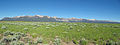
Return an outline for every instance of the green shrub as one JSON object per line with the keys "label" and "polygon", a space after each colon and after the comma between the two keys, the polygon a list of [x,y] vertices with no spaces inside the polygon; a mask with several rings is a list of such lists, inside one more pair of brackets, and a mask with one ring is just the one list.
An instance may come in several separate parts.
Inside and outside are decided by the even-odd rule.
{"label": "green shrub", "polygon": [[83,45],[87,45],[88,43],[86,39],[85,41],[84,37],[81,41],[80,39],[80,44]]}
{"label": "green shrub", "polygon": [[80,43],[76,40],[73,40],[71,41],[75,44],[76,44]]}
{"label": "green shrub", "polygon": [[61,43],[59,38],[56,38],[54,41],[54,45],[60,45],[60,43]]}
{"label": "green shrub", "polygon": [[20,41],[13,41],[9,44],[12,45],[24,45],[24,42]]}
{"label": "green shrub", "polygon": [[6,36],[10,35],[11,32],[10,31],[6,31],[6,33],[5,31],[3,35]]}
{"label": "green shrub", "polygon": [[23,29],[27,31],[28,29],[29,28],[25,28]]}
{"label": "green shrub", "polygon": [[37,38],[37,43],[43,43],[43,39],[41,38]]}
{"label": "green shrub", "polygon": [[6,26],[2,26],[1,29],[7,29],[7,27]]}

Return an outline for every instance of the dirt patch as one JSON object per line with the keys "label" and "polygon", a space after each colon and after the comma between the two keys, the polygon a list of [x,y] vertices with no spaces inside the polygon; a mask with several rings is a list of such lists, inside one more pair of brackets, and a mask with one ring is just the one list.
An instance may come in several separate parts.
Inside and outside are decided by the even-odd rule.
{"label": "dirt patch", "polygon": [[72,42],[69,42],[68,45],[76,45]]}
{"label": "dirt patch", "polygon": [[88,45],[96,45],[93,43],[88,43]]}

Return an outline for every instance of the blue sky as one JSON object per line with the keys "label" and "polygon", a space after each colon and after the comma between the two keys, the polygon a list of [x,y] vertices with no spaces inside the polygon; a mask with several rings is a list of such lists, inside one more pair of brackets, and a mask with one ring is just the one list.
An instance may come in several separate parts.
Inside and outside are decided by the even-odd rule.
{"label": "blue sky", "polygon": [[69,18],[74,17],[79,18],[92,19],[103,20],[107,20],[120,21],[120,0],[0,0],[0,18],[7,17],[19,16],[28,15],[40,15],[55,16],[65,18]]}

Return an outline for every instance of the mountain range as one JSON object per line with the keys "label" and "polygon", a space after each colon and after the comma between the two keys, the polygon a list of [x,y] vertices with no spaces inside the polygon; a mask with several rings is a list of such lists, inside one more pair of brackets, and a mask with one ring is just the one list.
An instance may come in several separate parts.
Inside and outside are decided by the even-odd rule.
{"label": "mountain range", "polygon": [[120,22],[109,21],[103,20],[89,19],[83,19],[79,18],[81,19],[75,18],[59,18],[55,16],[54,17],[46,16],[38,15],[34,15],[36,16],[23,16],[9,17],[5,17],[2,19],[0,20],[3,21],[28,21],[41,22],[79,22],[92,23],[120,23]]}

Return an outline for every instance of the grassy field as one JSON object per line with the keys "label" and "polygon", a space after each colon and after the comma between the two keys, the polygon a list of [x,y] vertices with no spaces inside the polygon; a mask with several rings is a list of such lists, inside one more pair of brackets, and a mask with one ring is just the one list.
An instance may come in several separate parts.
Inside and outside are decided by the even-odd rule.
{"label": "grassy field", "polygon": [[[65,42],[67,45],[69,42],[73,42],[76,45],[80,44],[83,45],[88,45],[92,44],[97,45],[105,45],[109,44],[113,45],[111,44],[116,45],[114,44],[120,45],[119,42],[120,44],[120,24],[110,24],[104,23],[106,24],[102,23],[76,23],[60,22],[31,22],[15,21],[1,21],[0,24],[0,38],[1,40],[3,39],[8,37],[12,37],[15,36],[10,34],[6,35],[5,35],[6,33],[4,32],[7,32],[18,33],[18,32],[23,34],[27,36],[21,36],[21,38],[17,40],[18,42],[18,40],[24,42],[24,44],[29,45],[25,43],[27,43],[31,41],[31,43],[36,42],[32,40],[36,40],[38,43],[39,43],[39,41],[41,42],[40,43],[44,44],[48,45],[46,44],[51,45],[48,43],[56,43],[56,44],[53,45],[66,45],[64,44],[63,44],[61,42]],[[20,39],[24,37],[28,37],[29,39],[29,40],[25,42],[25,39],[24,41],[20,40]],[[7,43],[7,42],[5,41],[2,42],[2,40],[1,43],[1,45],[2,45],[2,43]],[[9,43],[11,43],[14,41],[12,41],[8,42]],[[62,44],[57,44],[58,42],[59,43],[60,43]],[[39,40],[38,41],[37,40],[37,39],[41,39]],[[9,45],[11,44],[6,44]],[[34,45],[36,44],[31,44]],[[57,38],[57,42],[56,40]]]}

